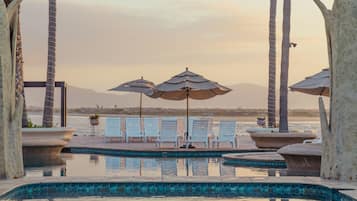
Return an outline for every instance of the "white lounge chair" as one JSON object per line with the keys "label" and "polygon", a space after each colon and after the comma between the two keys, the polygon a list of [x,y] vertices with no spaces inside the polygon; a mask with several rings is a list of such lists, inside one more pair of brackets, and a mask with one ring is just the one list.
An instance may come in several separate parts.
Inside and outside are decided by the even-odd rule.
{"label": "white lounge chair", "polygon": [[175,147],[179,146],[178,145],[177,125],[177,120],[169,119],[163,119],[161,122],[160,136],[159,137],[156,142],[159,146],[160,148],[161,143],[174,143]]}
{"label": "white lounge chair", "polygon": [[153,158],[146,158],[142,159],[143,161],[143,167],[144,169],[155,170],[157,169],[159,164],[158,163],[157,159]]}
{"label": "white lounge chair", "polygon": [[142,132],[141,129],[141,120],[140,118],[130,117],[128,118],[126,118],[125,125],[126,142],[128,143],[129,142],[129,138],[134,138],[134,137],[138,138],[142,138],[144,137]]}
{"label": "white lounge chair", "polygon": [[105,123],[106,121],[105,126],[104,135],[106,140],[109,139],[111,140],[113,138],[122,138],[123,136],[123,134],[121,128],[121,120],[122,119],[118,118],[107,117]]}
{"label": "white lounge chair", "polygon": [[235,121],[224,120],[220,121],[219,129],[219,133],[212,141],[213,148],[216,143],[218,148],[219,147],[219,143],[222,142],[230,142],[232,145],[232,147],[237,148],[236,134],[236,130],[237,126],[236,121]]}
{"label": "white lounge chair", "polygon": [[139,158],[131,158],[127,157],[126,159],[125,157],[125,168],[129,171],[137,171],[141,169],[141,159]]}
{"label": "white lounge chair", "polygon": [[203,119],[201,120],[193,120],[192,125],[192,131],[193,132],[189,133],[189,138],[187,142],[185,143],[204,143],[207,148],[209,146],[208,141],[209,122],[209,120],[207,119]]}
{"label": "white lounge chair", "polygon": [[[197,117],[189,117],[189,127],[188,132],[191,133],[192,133],[193,121],[195,120],[199,120],[199,118]],[[187,132],[187,120],[185,117],[184,122],[184,130],[185,128],[184,132]]]}
{"label": "white lounge chair", "polygon": [[144,132],[145,140],[146,140],[151,137],[156,138],[158,138],[160,134],[159,123],[159,118],[151,117],[149,118],[144,118]]}
{"label": "white lounge chair", "polygon": [[192,176],[208,176],[208,158],[190,158],[188,159],[187,160],[188,164],[192,169]]}
{"label": "white lounge chair", "polygon": [[121,166],[121,162],[119,157],[105,156],[105,165],[106,171],[113,172],[117,172],[119,170]]}
{"label": "white lounge chair", "polygon": [[220,164],[220,176],[230,176],[234,177],[236,176],[235,167],[231,166],[227,166],[222,164],[221,162]]}
{"label": "white lounge chair", "polygon": [[177,159],[171,158],[165,158],[161,160],[161,176],[177,176]]}

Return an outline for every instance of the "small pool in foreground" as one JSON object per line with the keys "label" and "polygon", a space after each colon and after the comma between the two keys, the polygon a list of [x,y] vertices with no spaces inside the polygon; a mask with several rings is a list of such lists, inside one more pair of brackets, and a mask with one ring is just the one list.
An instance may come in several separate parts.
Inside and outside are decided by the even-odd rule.
{"label": "small pool in foreground", "polygon": [[250,198],[246,197],[234,198],[227,198],[217,197],[213,198],[207,197],[166,197],[160,196],[162,197],[150,197],[146,198],[140,197],[92,197],[70,198],[60,198],[42,199],[38,199],[42,201],[48,200],[55,201],[67,201],[71,200],[76,201],[318,201],[320,200],[306,199],[292,199],[270,198]]}
{"label": "small pool in foreground", "polygon": [[322,186],[311,184],[281,183],[260,183],[218,182],[144,182],[137,181],[135,182],[93,182],[37,183],[20,186],[10,191],[1,197],[2,200],[52,200],[98,200],[102,201],[109,200],[146,200],[161,201],[166,200],[173,201],[190,200],[194,201],[199,200],[235,200],[258,201],[274,201],[277,199],[284,201],[290,200],[297,201],[317,200],[322,201],[355,201],[355,200],[339,192],[338,189],[332,189]]}
{"label": "small pool in foreground", "polygon": [[280,169],[244,167],[234,167],[229,165],[225,165],[222,158],[139,158],[129,157],[111,156],[84,154],[62,153],[63,165],[31,168],[26,168],[26,177],[59,176],[93,177],[94,176],[131,176],[142,177],[183,176],[210,176],[215,177],[220,176],[243,177],[261,177],[271,175],[280,176]]}

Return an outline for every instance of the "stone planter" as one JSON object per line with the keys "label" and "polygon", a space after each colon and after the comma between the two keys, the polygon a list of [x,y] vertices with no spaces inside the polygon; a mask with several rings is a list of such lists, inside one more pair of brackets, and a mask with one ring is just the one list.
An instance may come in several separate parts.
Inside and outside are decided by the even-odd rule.
{"label": "stone planter", "polygon": [[32,139],[38,139],[40,140],[45,139],[49,140],[52,139],[57,139],[67,141],[67,142],[71,140],[75,129],[67,128],[23,128],[22,131],[22,136],[23,140]]}
{"label": "stone planter", "polygon": [[92,126],[96,126],[99,125],[99,118],[90,118],[90,123]]}
{"label": "stone planter", "polygon": [[22,128],[22,141],[23,153],[24,165],[27,167],[35,167],[46,166],[61,165],[63,162],[60,157],[60,153],[64,147],[73,136],[74,129],[64,128]]}
{"label": "stone planter", "polygon": [[275,132],[271,130],[267,130],[267,133],[262,130],[258,132],[249,132],[249,129],[248,131],[250,135],[250,136],[255,143],[255,145],[259,148],[266,148],[279,149],[285,146],[292,144],[301,143],[305,140],[310,139],[315,139],[317,135],[311,132],[295,132],[283,133]]}
{"label": "stone planter", "polygon": [[278,133],[279,131],[279,129],[277,128],[251,128],[247,129],[247,132],[250,133]]}
{"label": "stone planter", "polygon": [[39,139],[30,140],[26,139],[28,140],[23,141],[22,145],[23,147],[23,154],[24,166],[27,167],[31,167],[54,166],[61,165],[65,162],[61,159],[60,155],[61,151],[66,144],[67,144],[65,141],[61,140],[37,140]]}
{"label": "stone planter", "polygon": [[320,176],[321,160],[321,155],[322,153],[321,148],[321,144],[292,144],[294,145],[289,145],[282,148],[278,150],[279,154],[284,157],[287,165],[287,174],[293,176]]}

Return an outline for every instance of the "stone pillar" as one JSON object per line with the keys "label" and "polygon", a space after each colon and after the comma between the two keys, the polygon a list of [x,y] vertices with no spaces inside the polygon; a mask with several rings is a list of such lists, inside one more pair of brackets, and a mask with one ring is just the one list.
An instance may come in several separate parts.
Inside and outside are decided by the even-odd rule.
{"label": "stone pillar", "polygon": [[322,12],[325,20],[331,76],[331,82],[330,119],[329,123],[325,109],[324,104],[321,98],[319,102],[320,110],[323,143],[321,175],[323,178],[347,181],[357,181],[357,86],[357,0],[335,0],[332,9],[327,9],[325,5],[319,0],[314,0]]}

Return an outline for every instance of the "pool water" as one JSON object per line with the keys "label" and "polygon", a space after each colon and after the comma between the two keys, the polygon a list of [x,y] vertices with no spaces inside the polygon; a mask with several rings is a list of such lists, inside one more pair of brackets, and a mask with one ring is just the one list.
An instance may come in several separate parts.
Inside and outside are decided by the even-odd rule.
{"label": "pool water", "polygon": [[[76,201],[83,201],[81,200],[90,201],[104,201],[102,200],[109,201],[161,201],[211,201],[316,201],[318,200],[302,199],[283,199],[269,198],[271,199],[265,198],[248,198],[244,197],[238,198],[223,198],[215,197],[217,198],[207,197],[145,197],[147,198],[139,197],[83,197],[79,198],[66,198],[44,199],[37,199],[39,200],[67,201],[71,200]],[[35,201],[35,199],[31,200]]]}
{"label": "pool water", "polygon": [[56,177],[63,176],[90,177],[88,176],[132,176],[141,177],[139,176],[150,177],[177,176],[224,176],[245,177],[249,176],[260,177],[273,175],[278,176],[281,174],[279,169],[258,168],[246,167],[236,167],[225,165],[222,158],[137,158],[99,155],[81,154],[76,154],[64,153],[62,156],[63,164],[55,166],[46,167],[26,168],[26,177],[33,177],[52,176]]}

